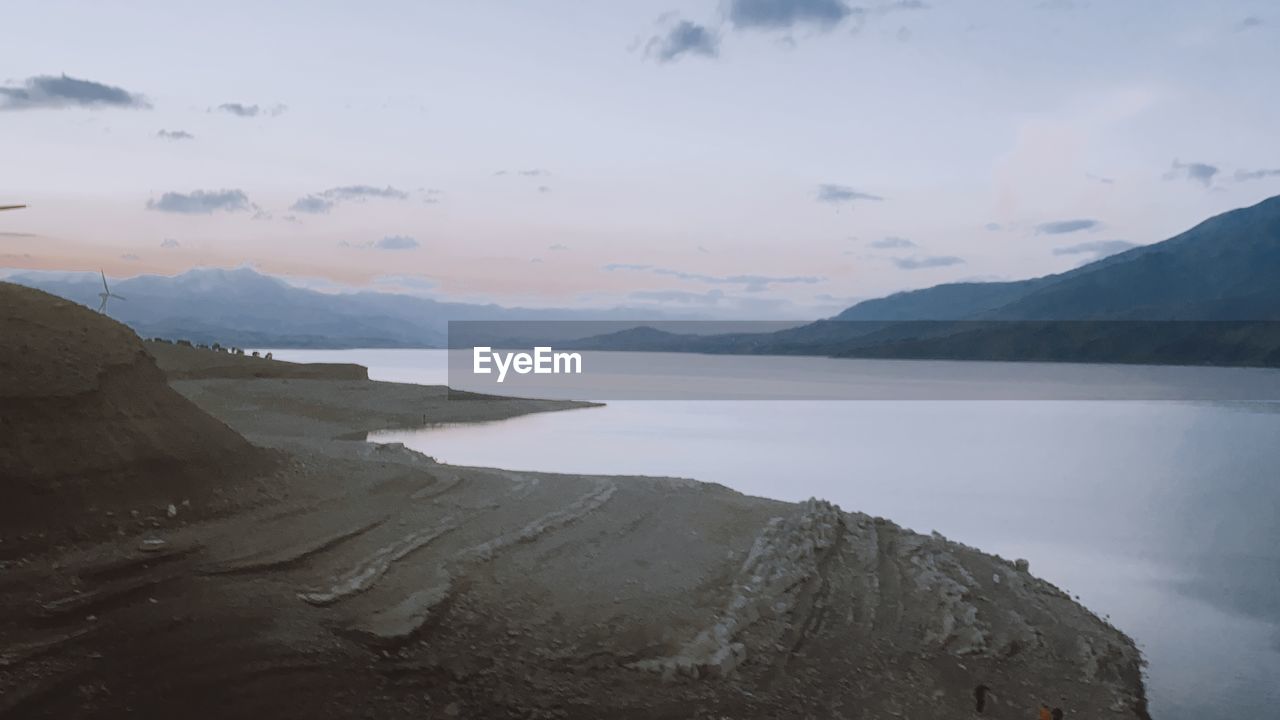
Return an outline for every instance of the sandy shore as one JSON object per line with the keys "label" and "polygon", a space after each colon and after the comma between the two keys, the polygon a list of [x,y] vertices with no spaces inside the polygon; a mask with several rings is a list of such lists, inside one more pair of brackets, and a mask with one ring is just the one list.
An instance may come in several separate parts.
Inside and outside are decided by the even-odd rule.
{"label": "sandy shore", "polygon": [[174,389],[279,460],[263,471],[227,479],[218,512],[208,512],[176,487],[171,496],[112,515],[110,536],[7,555],[0,588],[0,714],[13,717],[155,717],[949,718],[974,716],[974,687],[992,688],[984,718],[1030,718],[1044,701],[1076,718],[1144,717],[1139,656],[1131,641],[1055,588],[1003,559],[819,501],[789,504],[744,496],[723,487],[684,479],[556,475],[443,465],[398,446],[370,445],[358,439],[365,431],[430,423],[490,421],[530,412],[571,409],[574,404],[493,398],[449,399],[444,388],[291,376],[288,367],[265,377],[206,377],[219,371],[175,372]]}

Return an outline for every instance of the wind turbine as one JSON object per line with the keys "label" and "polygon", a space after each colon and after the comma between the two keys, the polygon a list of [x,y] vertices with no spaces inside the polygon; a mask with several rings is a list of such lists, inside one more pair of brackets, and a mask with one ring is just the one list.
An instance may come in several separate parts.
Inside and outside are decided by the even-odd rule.
{"label": "wind turbine", "polygon": [[104,290],[99,296],[101,301],[98,311],[99,313],[106,314],[107,305],[110,298],[114,298],[123,301],[127,299],[115,294],[110,291],[105,277],[105,273],[100,269]]}

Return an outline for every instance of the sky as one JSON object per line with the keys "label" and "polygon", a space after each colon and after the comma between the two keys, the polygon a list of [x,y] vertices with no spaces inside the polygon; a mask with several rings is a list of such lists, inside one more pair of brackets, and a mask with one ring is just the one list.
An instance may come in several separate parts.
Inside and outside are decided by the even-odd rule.
{"label": "sky", "polygon": [[1268,0],[903,0],[857,4],[849,0],[710,0],[343,2],[42,2],[8,4],[0,31],[0,204],[28,203],[24,210],[0,213],[0,267],[174,274],[196,266],[251,266],[317,289],[373,288],[457,300],[532,306],[669,308],[731,317],[804,319],[832,314],[858,300],[948,281],[1017,279],[1065,270],[1125,248],[1165,239],[1215,214],[1280,194],[1280,6]]}

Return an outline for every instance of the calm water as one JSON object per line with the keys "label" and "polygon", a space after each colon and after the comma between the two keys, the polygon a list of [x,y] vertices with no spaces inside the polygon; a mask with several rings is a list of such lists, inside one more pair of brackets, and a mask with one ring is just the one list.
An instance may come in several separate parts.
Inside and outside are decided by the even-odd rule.
{"label": "calm water", "polygon": [[[401,442],[449,463],[549,471],[683,476],[721,483],[745,493],[788,500],[819,496],[847,508],[884,516],[922,532],[932,531],[1004,556],[1029,558],[1033,572],[1061,586],[1135,638],[1149,661],[1148,691],[1157,720],[1276,716],[1280,691],[1280,406],[1273,402],[1079,401],[817,401],[629,402],[477,425],[448,426],[420,431],[377,433],[370,439]],[[446,380],[443,351],[347,351],[276,351],[276,358],[304,361],[336,360],[365,364],[375,379],[438,384]],[[1258,376],[1221,371],[1227,383],[1252,382]]]}

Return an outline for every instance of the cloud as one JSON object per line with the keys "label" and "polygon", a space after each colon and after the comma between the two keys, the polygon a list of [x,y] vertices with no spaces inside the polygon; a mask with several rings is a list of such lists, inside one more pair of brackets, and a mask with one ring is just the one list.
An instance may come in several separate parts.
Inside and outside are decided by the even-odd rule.
{"label": "cloud", "polygon": [[1102,184],[1106,184],[1109,185],[1114,184],[1114,179],[1107,177],[1098,175],[1091,173],[1086,173],[1086,178]]}
{"label": "cloud", "polygon": [[1053,255],[1060,255],[1092,254],[1097,258],[1105,257],[1137,247],[1135,243],[1117,239],[1111,240],[1092,241],[1054,248]]}
{"label": "cloud", "polygon": [[326,213],[339,203],[350,201],[360,202],[370,198],[395,199],[400,200],[409,198],[407,193],[390,186],[382,188],[365,185],[353,185],[331,188],[315,194],[308,195],[296,201],[290,207],[292,211],[313,214]]}
{"label": "cloud", "polygon": [[420,246],[419,242],[414,238],[406,236],[387,236],[376,242],[375,247],[382,250],[404,250],[415,249]]}
{"label": "cloud", "polygon": [[1247,16],[1240,22],[1240,29],[1245,30],[1262,26],[1266,23],[1262,18],[1255,16]]}
{"label": "cloud", "polygon": [[876,9],[881,12],[920,10],[926,10],[932,7],[921,0],[898,0],[895,2],[891,2],[878,6]]}
{"label": "cloud", "polygon": [[735,28],[786,29],[803,24],[826,28],[834,26],[856,11],[841,0],[731,0],[728,15],[731,23]]}
{"label": "cloud", "polygon": [[1280,168],[1275,169],[1241,170],[1236,171],[1234,178],[1237,182],[1264,179],[1270,177],[1280,177]]}
{"label": "cloud", "polygon": [[1182,178],[1201,183],[1206,187],[1210,186],[1215,175],[1219,174],[1219,167],[1201,162],[1182,163],[1176,159],[1172,164],[1171,168],[1164,176],[1166,180]]}
{"label": "cloud", "polygon": [[723,291],[715,288],[703,293],[673,290],[645,290],[630,292],[627,297],[637,301],[691,305],[715,305],[725,297]]}
{"label": "cloud", "polygon": [[115,108],[151,108],[150,104],[140,95],[127,91],[122,88],[70,77],[64,74],[59,76],[36,76],[26,79],[21,87],[0,86],[0,111],[13,110],[117,107]]}
{"label": "cloud", "polygon": [[695,55],[710,58],[718,57],[719,38],[704,26],[685,20],[680,20],[663,35],[652,37],[646,45],[646,54],[653,57],[660,63],[672,62],[685,55]]}
{"label": "cloud", "polygon": [[533,169],[529,169],[517,171],[517,174],[526,177],[545,177],[550,175],[551,173],[545,169],[535,168]]}
{"label": "cloud", "polygon": [[1064,234],[1097,228],[1102,224],[1098,221],[1093,219],[1072,219],[1068,220],[1053,221],[1042,223],[1036,226],[1036,232],[1039,234]]}
{"label": "cloud", "polygon": [[314,214],[327,213],[335,203],[320,196],[310,195],[299,199],[290,206],[291,211]]}
{"label": "cloud", "polygon": [[195,136],[188,132],[180,130],[172,131],[162,129],[156,133],[156,137],[168,140],[193,140]]}
{"label": "cloud", "polygon": [[557,243],[550,246],[548,248],[549,251],[568,251],[569,247],[566,245]]}
{"label": "cloud", "polygon": [[542,185],[537,188],[538,193],[549,193],[551,190],[547,185]]}
{"label": "cloud", "polygon": [[128,253],[120,255],[120,259],[129,262],[135,262],[140,261],[141,258],[136,254],[131,253]]}
{"label": "cloud", "polygon": [[857,200],[881,201],[885,198],[876,195],[855,190],[846,186],[834,184],[820,184],[817,191],[817,201],[827,203],[834,203],[853,202]]}
{"label": "cloud", "polygon": [[165,192],[158,201],[153,199],[147,202],[147,209],[156,211],[183,214],[210,214],[216,211],[237,212],[251,209],[252,205],[243,191],[236,189],[225,189],[213,191],[196,190],[188,194],[173,192]]}
{"label": "cloud", "polygon": [[944,267],[966,263],[962,258],[954,256],[928,256],[926,257],[917,257],[893,258],[892,261],[897,268],[905,270],[911,270]]}
{"label": "cloud", "polygon": [[905,238],[893,236],[889,236],[882,239],[869,242],[870,247],[881,249],[906,248],[917,247],[914,242]]}
{"label": "cloud", "polygon": [[645,272],[684,280],[714,284],[731,284],[742,285],[747,292],[758,292],[766,290],[773,284],[812,284],[821,282],[823,278],[812,276],[771,276],[744,274],[740,275],[718,276],[687,272],[641,264],[609,264],[602,268],[607,271],[628,271]]}
{"label": "cloud", "polygon": [[287,110],[287,106],[281,104],[277,104],[267,108],[263,108],[256,104],[248,105],[236,102],[220,104],[215,110],[241,117],[256,117],[260,115],[269,116],[273,117],[278,116]]}
{"label": "cloud", "polygon": [[160,243],[160,247],[167,249],[172,249],[180,247],[180,243],[175,239],[170,238],[166,238]]}
{"label": "cloud", "polygon": [[1003,229],[1003,227],[1001,224],[994,222],[989,222],[983,227],[988,231],[993,232],[997,232]]}

